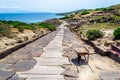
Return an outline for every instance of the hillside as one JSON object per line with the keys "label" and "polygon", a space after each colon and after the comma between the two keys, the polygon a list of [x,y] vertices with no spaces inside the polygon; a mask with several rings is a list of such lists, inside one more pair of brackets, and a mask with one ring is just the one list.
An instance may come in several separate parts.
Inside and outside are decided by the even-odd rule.
{"label": "hillside", "polygon": [[116,5],[104,8],[90,9],[85,10],[76,12],[76,14],[69,14],[62,18],[63,19],[69,22],[72,26],[70,27],[78,28],[82,25],[86,24],[89,25],[93,25],[91,24],[95,25],[96,24],[97,26],[97,23],[101,25],[102,23],[104,26],[104,23],[108,23],[105,25],[109,25],[112,24],[112,26],[116,26],[120,24],[120,13],[119,8],[120,10],[120,4]]}
{"label": "hillside", "polygon": [[65,16],[73,14],[77,14],[77,13],[85,10],[86,9],[82,9],[78,10],[72,11],[71,12],[59,13],[56,15],[64,15]]}
{"label": "hillside", "polygon": [[56,26],[60,24],[59,20],[53,19],[52,20],[48,20],[44,22],[38,23],[28,23],[30,24],[26,23],[17,21],[6,21],[0,20],[0,51],[5,50],[9,48],[14,47],[16,45],[20,44],[33,40],[34,38],[38,38],[38,37],[43,35],[48,34],[48,33],[53,31],[56,30]]}
{"label": "hillside", "polygon": [[[65,17],[68,16],[70,17],[72,15],[71,19],[72,18],[76,18],[77,15],[78,18],[86,16],[92,14],[90,15],[97,13],[98,11],[98,15],[100,11],[102,13],[103,12],[108,13],[106,12],[110,13],[111,11],[111,13],[115,14],[115,12],[120,13],[119,11],[120,7],[120,4],[117,5],[114,5],[109,7],[103,8],[89,9],[83,9],[69,12],[65,13],[61,13],[61,15],[65,15]],[[112,12],[112,11],[113,11],[114,12]],[[102,14],[101,13],[101,15],[102,15]]]}
{"label": "hillside", "polygon": [[[66,21],[69,25],[68,26],[72,32],[76,34],[78,38],[79,38],[85,42],[86,43],[90,45],[98,51],[100,50],[102,51],[96,53],[100,53],[102,55],[101,53],[104,53],[104,51],[112,50],[110,51],[114,50],[112,46],[113,45],[114,45],[118,48],[120,49],[120,46],[116,44],[119,44],[120,40],[120,4],[117,5],[116,5],[104,8],[90,9],[89,9],[82,11],[76,13],[78,14],[70,14],[66,16],[63,18],[62,19]],[[112,53],[108,54],[107,55],[113,59],[114,59],[119,62],[120,62],[120,56],[119,52],[117,53],[110,52]],[[111,54],[112,56],[112,57],[110,56]]]}

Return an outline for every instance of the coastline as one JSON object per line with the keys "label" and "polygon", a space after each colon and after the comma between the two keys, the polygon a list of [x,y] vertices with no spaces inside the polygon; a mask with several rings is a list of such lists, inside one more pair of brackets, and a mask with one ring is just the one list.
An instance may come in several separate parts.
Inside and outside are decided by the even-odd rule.
{"label": "coastline", "polygon": [[43,22],[49,19],[60,18],[64,16],[62,15],[57,15],[57,13],[46,13],[42,12],[44,13],[36,12],[32,12],[28,13],[0,13],[0,20],[13,21],[18,21],[28,23],[32,23]]}

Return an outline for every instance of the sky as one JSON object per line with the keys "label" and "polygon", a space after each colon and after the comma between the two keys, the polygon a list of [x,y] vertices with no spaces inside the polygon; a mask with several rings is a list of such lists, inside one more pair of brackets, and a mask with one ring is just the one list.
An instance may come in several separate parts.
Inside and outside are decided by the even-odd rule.
{"label": "sky", "polygon": [[67,12],[76,10],[85,9],[91,9],[103,7],[106,7],[117,4],[120,4],[120,0],[0,0],[0,12],[6,11],[10,12],[8,11],[25,11],[40,12],[59,12],[59,13],[63,12]]}

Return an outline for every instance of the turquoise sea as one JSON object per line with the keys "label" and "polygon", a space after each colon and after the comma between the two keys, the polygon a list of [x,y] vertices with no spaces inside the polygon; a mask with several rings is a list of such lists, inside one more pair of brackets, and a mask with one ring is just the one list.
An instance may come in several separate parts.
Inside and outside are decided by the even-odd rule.
{"label": "turquoise sea", "polygon": [[33,23],[45,21],[45,20],[55,18],[60,18],[64,16],[55,15],[57,14],[54,13],[0,13],[0,20],[5,20],[9,21],[10,20],[14,21],[18,21],[30,23]]}

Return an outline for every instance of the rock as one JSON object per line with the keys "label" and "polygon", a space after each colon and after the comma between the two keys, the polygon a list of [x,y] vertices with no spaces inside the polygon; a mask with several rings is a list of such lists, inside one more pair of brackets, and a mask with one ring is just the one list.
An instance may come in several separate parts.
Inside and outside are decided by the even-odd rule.
{"label": "rock", "polygon": [[71,52],[73,50],[70,48],[66,48],[63,50],[67,53]]}
{"label": "rock", "polygon": [[78,72],[73,70],[67,69],[66,71],[61,74],[68,77],[78,78]]}
{"label": "rock", "polygon": [[40,56],[43,52],[43,48],[41,47],[36,48],[33,52],[30,53],[32,57],[40,57]]}
{"label": "rock", "polygon": [[24,60],[31,59],[31,57],[29,53],[28,54],[26,53],[20,53],[22,54],[15,55],[12,57],[19,59],[20,60]]}
{"label": "rock", "polygon": [[64,55],[64,57],[68,57],[70,61],[71,59],[72,61],[72,59],[77,57],[76,53],[74,52],[72,48],[65,48],[64,51],[63,57]]}
{"label": "rock", "polygon": [[104,46],[108,47],[113,44],[114,44],[114,41],[113,41],[108,40],[104,42]]}
{"label": "rock", "polygon": [[19,37],[17,40],[17,43],[22,43],[23,42]]}
{"label": "rock", "polygon": [[37,62],[33,59],[29,60],[24,60],[17,63],[9,67],[9,69],[13,69],[11,70],[16,71],[18,72],[30,70],[32,68],[33,68],[36,63]]}
{"label": "rock", "polygon": [[7,80],[26,80],[26,78],[24,78],[14,77],[10,79]]}
{"label": "rock", "polygon": [[26,36],[22,36],[18,38],[17,41],[18,43],[22,43],[26,41],[28,41],[29,38]]}
{"label": "rock", "polygon": [[64,80],[79,80],[77,78],[69,77],[65,77],[67,76],[63,77],[66,79]]}
{"label": "rock", "polygon": [[2,42],[6,45],[14,45],[16,42],[16,40],[7,38],[8,37],[2,37]]}
{"label": "rock", "polygon": [[116,45],[119,46],[120,46],[120,41],[116,41]]}
{"label": "rock", "polygon": [[0,50],[6,48],[7,46],[2,42],[0,42]]}
{"label": "rock", "polygon": [[0,70],[6,70],[10,65],[11,64],[0,63]]}
{"label": "rock", "polygon": [[111,71],[105,70],[107,71],[101,71],[99,76],[101,80],[119,80],[120,78],[120,73],[119,72]]}
{"label": "rock", "polygon": [[29,38],[26,36],[24,36],[24,41],[27,41]]}
{"label": "rock", "polygon": [[71,69],[72,64],[66,64],[64,65],[60,66],[65,69]]}
{"label": "rock", "polygon": [[17,59],[12,57],[13,58],[9,57],[7,58],[2,62],[5,64],[15,64],[19,61]]}
{"label": "rock", "polygon": [[100,64],[96,64],[96,68],[100,70],[105,70],[105,68]]}
{"label": "rock", "polygon": [[24,48],[22,48],[12,53],[10,57],[18,60],[25,60],[33,58],[32,57],[30,54],[32,49]]}
{"label": "rock", "polygon": [[15,73],[14,71],[1,71],[0,69],[0,80],[6,80],[12,77]]}

